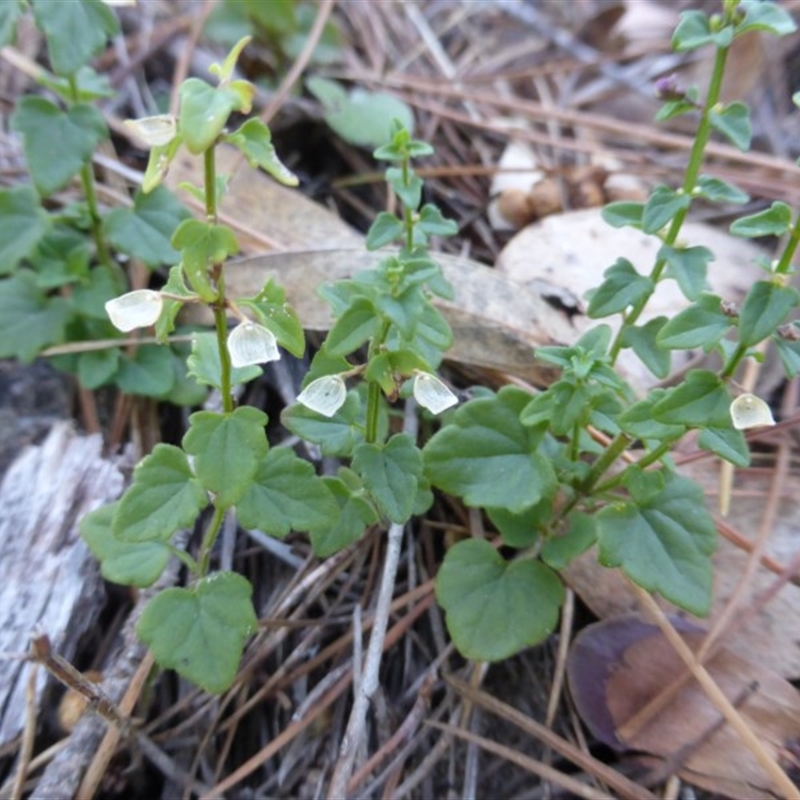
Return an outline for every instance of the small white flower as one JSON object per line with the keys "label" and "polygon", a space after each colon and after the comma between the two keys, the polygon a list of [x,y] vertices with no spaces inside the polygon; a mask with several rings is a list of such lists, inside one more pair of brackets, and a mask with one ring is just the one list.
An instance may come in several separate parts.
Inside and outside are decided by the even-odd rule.
{"label": "small white flower", "polygon": [[438,414],[458,403],[458,398],[445,384],[434,375],[423,372],[417,372],[414,377],[413,388],[413,395],[419,404],[434,414]]}
{"label": "small white flower", "polygon": [[308,408],[329,418],[333,416],[344,403],[346,399],[347,392],[344,380],[340,375],[335,374],[321,377],[309,383],[297,398],[297,401]]}
{"label": "small white flower", "polygon": [[232,366],[238,368],[278,360],[280,356],[275,336],[266,327],[251,321],[245,321],[236,326],[230,333],[227,340],[227,345],[231,358]]}
{"label": "small white flower", "polygon": [[729,408],[734,428],[741,430],[762,426],[771,426],[776,424],[769,406],[765,401],[751,394],[743,394],[734,400]]}
{"label": "small white flower", "polygon": [[174,115],[166,114],[124,121],[124,125],[131,129],[138,138],[148,147],[157,147],[167,145],[177,135],[177,122]]}
{"label": "small white flower", "polygon": [[122,332],[129,332],[137,328],[149,326],[155,324],[161,314],[163,306],[163,299],[160,293],[147,289],[143,289],[124,294],[105,303],[105,309],[113,325]]}

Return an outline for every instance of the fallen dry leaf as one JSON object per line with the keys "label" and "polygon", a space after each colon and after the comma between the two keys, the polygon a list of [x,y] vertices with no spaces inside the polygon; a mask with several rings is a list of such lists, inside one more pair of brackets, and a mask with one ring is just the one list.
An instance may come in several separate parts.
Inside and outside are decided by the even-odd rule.
{"label": "fallen dry leaf", "polygon": [[[629,615],[596,623],[581,631],[572,644],[567,667],[570,689],[581,717],[596,737],[615,748],[634,750],[674,760],[677,773],[685,780],[706,789],[743,800],[776,797],[768,777],[734,730],[722,722],[721,714],[694,680],[687,681],[664,709],[625,736],[621,732],[626,723],[667,686],[687,671],[681,659],[657,627],[637,616]],[[769,754],[787,770],[793,764],[790,754],[800,744],[800,696],[793,686],[772,671],[723,647],[705,663],[711,676],[758,737]],[[675,620],[677,628],[687,643],[696,651],[704,636],[685,621]]]}

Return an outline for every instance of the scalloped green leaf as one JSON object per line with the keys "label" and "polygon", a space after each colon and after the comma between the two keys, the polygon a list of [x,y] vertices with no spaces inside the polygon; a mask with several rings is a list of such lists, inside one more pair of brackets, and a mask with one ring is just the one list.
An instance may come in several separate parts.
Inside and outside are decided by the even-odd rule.
{"label": "scalloped green leaf", "polygon": [[124,542],[116,538],[112,532],[112,522],[118,503],[113,503],[97,509],[84,516],[79,525],[80,534],[93,554],[101,563],[101,574],[107,580],[113,583],[144,588],[152,585],[159,578],[167,564],[170,554],[169,548],[160,541],[134,542]]}
{"label": "scalloped green leaf", "polygon": [[595,319],[621,312],[630,306],[635,304],[651,294],[654,288],[653,281],[648,277],[641,275],[628,259],[620,257],[615,263],[604,272],[604,279],[598,288],[592,291],[587,313],[589,317]]}
{"label": "scalloped green leaf", "polygon": [[291,530],[308,532],[325,528],[338,511],[338,504],[322,479],[317,476],[311,463],[298,457],[293,450],[283,447],[277,447],[270,450],[259,465],[244,495],[237,505],[237,516],[243,526],[260,530],[277,537],[285,537]]}
{"label": "scalloped green leaf", "polygon": [[232,133],[225,135],[223,139],[237,147],[244,155],[251,167],[255,168],[260,167],[279,182],[284,185],[294,187],[299,184],[299,179],[279,159],[272,143],[270,130],[262,120],[255,118],[248,120]]}
{"label": "scalloped green leaf", "polygon": [[192,588],[170,588],[156,595],[145,608],[136,626],[139,637],[150,647],[156,660],[161,666],[173,669],[185,678],[211,693],[220,693],[230,688],[236,676],[246,639],[257,629],[258,622],[251,602],[252,586],[243,576],[232,572],[218,572],[200,580]]}
{"label": "scalloped green leaf", "polygon": [[177,264],[181,255],[171,246],[171,238],[180,222],[190,217],[188,210],[164,187],[158,187],[147,195],[139,191],[135,194],[133,208],[117,208],[108,213],[103,220],[103,228],[109,241],[115,248],[140,260],[150,267]]}
{"label": "scalloped green leaf", "polygon": [[686,298],[692,301],[696,300],[702,292],[709,288],[707,280],[707,267],[709,262],[715,259],[714,253],[704,246],[684,247],[671,247],[664,244],[659,250],[657,258],[666,261],[667,265],[666,275],[676,280]]}
{"label": "scalloped green leaf", "polygon": [[296,312],[285,302],[285,290],[271,279],[264,286],[259,294],[252,298],[242,298],[237,301],[240,306],[251,308],[256,314],[260,322],[274,334],[279,344],[298,358],[302,357],[305,350],[305,336],[302,324]]}
{"label": "scalloped green leaf", "polygon": [[215,495],[215,503],[217,507],[227,508],[239,502],[246,492],[269,448],[266,437],[265,428],[268,419],[266,414],[254,407],[242,406],[227,414],[205,411],[196,412],[189,417],[190,426],[182,441],[184,449],[194,457],[194,469],[203,486]]}
{"label": "scalloped green leaf", "polygon": [[699,448],[709,452],[712,452],[736,466],[743,467],[749,466],[750,460],[750,452],[745,438],[741,430],[736,430],[730,425],[726,427],[712,427],[704,428],[700,433],[697,444]]}
{"label": "scalloped green leaf", "polygon": [[520,421],[520,414],[530,400],[530,394],[514,387],[504,387],[497,396],[472,400],[460,407],[451,417],[452,421],[430,439],[423,450],[426,476],[432,485],[464,499],[467,506],[504,507],[513,512],[520,512],[552,494],[555,489],[556,479],[551,462],[538,448],[544,433],[542,427],[524,427]]}
{"label": "scalloped green leaf", "polygon": [[118,504],[112,520],[112,534],[122,542],[168,541],[176,531],[193,525],[198,515],[208,505],[208,497],[201,483],[195,476],[184,453],[180,448],[162,443],[157,445],[151,453],[140,461],[134,471],[133,482]]}
{"label": "scalloped green leaf", "polygon": [[329,476],[322,478],[338,505],[338,512],[329,518],[327,526],[310,530],[310,536],[315,555],[320,558],[328,557],[361,538],[367,527],[380,521],[380,516],[371,503],[367,500],[360,478],[349,470],[340,469],[339,475],[348,474],[352,480],[346,481],[339,477]]}
{"label": "scalloped green leaf", "polygon": [[0,227],[0,275],[10,274],[22,259],[28,257],[47,232],[50,225],[50,218],[42,208],[35,192],[30,187],[20,187],[0,190],[0,218],[4,222]]}
{"label": "scalloped green leaf", "polygon": [[487,540],[470,539],[457,544],[448,551],[436,579],[436,597],[446,613],[446,624],[455,645],[465,657],[480,661],[499,661],[544,640],[555,628],[564,595],[563,586],[555,573],[543,563],[529,559],[506,562]]}
{"label": "scalloped green leaf", "polygon": [[719,110],[713,109],[709,112],[709,120],[712,127],[727,138],[735,147],[744,152],[749,149],[752,136],[752,127],[749,108],[743,103],[739,102],[733,102]]}
{"label": "scalloped green leaf", "polygon": [[393,523],[405,523],[413,513],[418,485],[422,476],[422,456],[413,439],[406,434],[396,434],[385,445],[364,443],[356,447],[353,454],[352,467],[361,477],[365,487],[374,499],[378,507]]}
{"label": "scalloped green leaf", "polygon": [[723,312],[721,300],[718,296],[703,292],[694,304],[668,321],[659,332],[656,339],[657,345],[670,349],[690,349],[700,347],[708,351],[715,345],[735,321]]}
{"label": "scalloped green leaf", "polygon": [[14,357],[24,362],[31,362],[44,347],[64,341],[66,325],[70,314],[68,303],[62,297],[49,297],[37,284],[36,274],[26,269],[19,269],[13,277],[0,281],[0,358]]}
{"label": "scalloped green leaf", "polygon": [[745,346],[753,346],[770,336],[785,320],[787,315],[800,301],[800,293],[792,287],[779,285],[769,281],[758,281],[752,285],[742,305],[739,316],[738,325],[740,343]]}
{"label": "scalloped green leaf", "polygon": [[62,76],[72,75],[105,47],[107,40],[119,33],[119,25],[111,9],[99,0],[70,0],[66,2],[53,2],[49,0],[31,0],[37,27],[44,32],[48,46],[48,53],[53,71]]}
{"label": "scalloped green leaf", "polygon": [[730,420],[729,411],[731,399],[725,384],[717,374],[708,370],[693,370],[688,373],[684,382],[668,391],[653,407],[653,416],[656,421],[668,424],[685,425],[691,427],[725,427]]}
{"label": "scalloped green leaf", "polygon": [[[102,114],[91,105],[79,103],[64,111],[46,98],[35,96],[27,96],[20,99],[11,118],[11,127],[22,135],[28,169],[37,191],[42,195],[47,196],[64,187],[90,159],[100,143],[108,137],[108,131]],[[52,5],[70,5],[58,3]]]}
{"label": "scalloped green leaf", "polygon": [[182,264],[188,280],[193,289],[207,302],[213,302],[217,296],[217,291],[211,286],[208,271],[213,265],[222,264],[228,257],[237,253],[239,249],[238,241],[232,229],[227,226],[204,222],[196,219],[184,219],[174,233],[171,240],[172,246],[181,252]]}
{"label": "scalloped green leaf", "polygon": [[222,132],[231,114],[235,111],[249,112],[249,108],[243,97],[231,86],[215,88],[199,78],[189,78],[182,83],[180,89],[180,108],[178,118],[178,130],[188,151],[196,155],[203,153],[211,147]]}
{"label": "scalloped green leaf", "polygon": [[771,204],[770,208],[752,215],[739,218],[730,225],[730,232],[734,235],[749,238],[755,238],[765,236],[781,236],[788,232],[792,223],[792,208],[784,202],[776,201]]}
{"label": "scalloped green leaf", "polygon": [[621,568],[629,578],[647,590],[660,593],[664,598],[694,614],[704,616],[710,611],[712,582],[711,555],[716,548],[717,536],[715,523],[705,507],[705,500],[702,490],[690,480],[671,474],[666,478],[663,490],[653,495],[648,502],[637,504],[620,500],[600,510],[596,515],[600,562],[605,566]]}

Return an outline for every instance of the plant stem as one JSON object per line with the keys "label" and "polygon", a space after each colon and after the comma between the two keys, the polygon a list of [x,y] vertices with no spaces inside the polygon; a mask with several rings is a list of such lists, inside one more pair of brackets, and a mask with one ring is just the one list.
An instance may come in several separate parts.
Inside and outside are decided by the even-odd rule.
{"label": "plant stem", "polygon": [[780,258],[776,266],[774,271],[776,275],[785,275],[789,273],[795,253],[800,242],[800,214],[798,214]]}
{"label": "plant stem", "polygon": [[613,464],[625,450],[632,441],[631,437],[623,433],[619,433],[609,445],[592,467],[590,473],[582,483],[580,490],[584,493],[589,493],[599,479]]}
{"label": "plant stem", "polygon": [[[213,309],[217,342],[220,359],[220,388],[224,412],[231,413],[234,409],[231,375],[232,368],[229,352],[227,346],[227,327],[225,293],[224,268],[223,264],[209,265],[209,270],[214,272],[217,291],[217,298],[213,305]],[[215,224],[217,219],[215,150],[213,146],[204,152],[204,184],[206,217],[209,223]]]}
{"label": "plant stem", "polygon": [[[118,279],[121,279],[120,270],[111,257],[110,250],[102,230],[102,219],[100,215],[94,176],[91,161],[81,167],[80,174],[84,195],[89,213],[91,232],[99,261],[105,267]],[[79,103],[79,92],[77,82],[74,76],[69,76],[69,83],[72,105]],[[120,288],[125,286],[126,281],[122,280]]]}
{"label": "plant stem", "polygon": [[208,525],[201,544],[198,573],[199,577],[203,577],[208,573],[211,551],[214,543],[220,531],[225,514],[225,509],[219,507],[215,507],[213,516]]}
{"label": "plant stem", "polygon": [[376,381],[369,381],[368,388],[365,439],[366,443],[375,443],[377,440],[377,434],[381,392],[380,387]]}
{"label": "plant stem", "polygon": [[[709,88],[690,155],[681,190],[691,197],[704,159],[704,153],[712,131],[711,112],[718,104],[728,51],[727,47],[717,47]],[[622,325],[615,338],[610,350],[611,363],[614,364],[622,349],[624,331],[634,325],[645,308],[650,296],[642,298],[624,317]],[[663,243],[669,247],[674,246],[689,210],[688,207],[679,210],[673,217]],[[650,274],[654,287],[661,278],[667,264],[666,258],[660,257],[656,262]]]}

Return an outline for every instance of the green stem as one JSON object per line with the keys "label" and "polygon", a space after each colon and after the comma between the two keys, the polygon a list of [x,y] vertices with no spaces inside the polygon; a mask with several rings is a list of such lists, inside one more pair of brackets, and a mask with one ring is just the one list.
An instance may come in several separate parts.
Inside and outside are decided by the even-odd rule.
{"label": "green stem", "polygon": [[[111,257],[110,249],[102,230],[102,218],[100,214],[95,181],[91,161],[81,167],[80,176],[89,214],[91,233],[100,263],[105,267],[117,278],[121,281],[121,287],[126,285],[118,267]],[[77,82],[74,76],[70,76],[69,81],[71,100],[72,104],[77,104],[79,100],[79,92]]]}
{"label": "green stem", "polygon": [[365,441],[368,443],[375,443],[377,440],[378,424],[380,405],[380,398],[381,392],[379,384],[374,381],[369,381],[368,386]]}
{"label": "green stem", "polygon": [[[665,442],[630,466],[643,469],[659,460],[671,450],[676,440],[670,440],[669,442]],[[598,495],[608,492],[622,484],[629,467],[622,471],[604,483],[594,488],[593,494]]]}
{"label": "green stem", "polygon": [[[223,403],[223,409],[225,413],[231,413],[234,409],[231,372],[232,368],[229,352],[227,346],[227,326],[225,292],[224,269],[222,264],[209,265],[209,269],[214,269],[216,281],[217,298],[213,305],[213,309],[217,342],[220,359],[221,374],[220,387]],[[204,186],[206,215],[209,223],[215,224],[217,220],[216,189],[216,174],[215,151],[212,145],[204,154]]]}
{"label": "green stem", "polygon": [[798,214],[789,236],[789,238],[774,271],[776,275],[785,275],[789,273],[795,253],[800,242],[800,214]]}
{"label": "green stem", "polygon": [[590,473],[582,483],[580,489],[583,493],[589,493],[599,479],[613,464],[625,450],[632,441],[631,437],[623,433],[619,433],[609,445],[592,467]]}
{"label": "green stem", "polygon": [[728,380],[736,371],[739,365],[748,353],[748,347],[740,343],[731,356],[729,360],[720,374],[720,377],[724,380]]}
{"label": "green stem", "polygon": [[211,552],[213,545],[221,529],[222,523],[224,519],[225,509],[219,507],[215,507],[214,513],[202,540],[200,551],[199,569],[198,570],[199,577],[205,576],[208,572]]}
{"label": "green stem", "polygon": [[[682,191],[691,197],[696,185],[697,179],[704,160],[704,153],[712,132],[711,113],[719,100],[728,52],[728,47],[718,47],[715,56],[714,64],[708,92],[692,147],[682,187]],[[623,322],[610,349],[611,363],[615,362],[621,350],[625,330],[633,326],[639,318],[649,300],[648,296],[638,302],[624,317]],[[670,247],[674,246],[689,210],[688,207],[678,211],[673,218],[664,240],[664,244]],[[662,257],[657,260],[650,274],[654,286],[660,280],[667,264],[666,259]]]}

